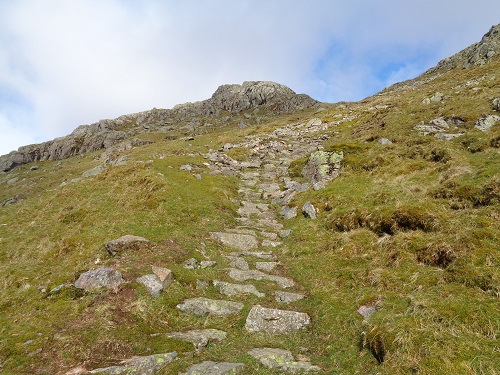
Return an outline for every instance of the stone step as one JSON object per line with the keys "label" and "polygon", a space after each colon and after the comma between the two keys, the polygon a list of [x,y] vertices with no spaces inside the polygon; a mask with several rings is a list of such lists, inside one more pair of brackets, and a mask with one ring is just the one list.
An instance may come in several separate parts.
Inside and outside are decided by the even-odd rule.
{"label": "stone step", "polygon": [[278,369],[282,372],[288,372],[292,373],[301,372],[314,372],[321,371],[320,367],[313,365],[308,361],[296,361],[293,356],[292,352],[288,350],[276,348],[255,348],[247,352],[247,353],[258,360],[260,362],[266,367],[272,369]]}
{"label": "stone step", "polygon": [[214,287],[219,290],[220,293],[231,297],[232,296],[246,294],[252,294],[260,298],[265,297],[264,293],[259,292],[255,286],[250,284],[236,284],[215,280],[213,282]]}
{"label": "stone step", "polygon": [[167,333],[166,336],[168,337],[177,339],[192,343],[197,351],[201,350],[209,344],[209,342],[221,342],[227,337],[227,333],[225,331],[214,329],[202,329],[198,330],[192,330],[181,332],[175,332]]}
{"label": "stone step", "polygon": [[296,332],[309,325],[311,321],[309,315],[305,313],[294,311],[266,308],[259,305],[254,305],[247,317],[245,327],[250,332],[266,332],[272,334],[279,334]]}
{"label": "stone step", "polygon": [[275,282],[279,287],[284,288],[289,288],[294,286],[294,281],[290,279],[285,277],[267,274],[261,271],[257,270],[243,270],[231,268],[228,273],[231,278],[237,281],[242,281],[253,280],[262,281],[262,280]]}
{"label": "stone step", "polygon": [[212,361],[205,361],[198,364],[193,365],[186,369],[186,372],[180,372],[179,375],[213,375],[236,374],[242,370],[245,365],[242,363],[216,362]]}
{"label": "stone step", "polygon": [[183,303],[177,305],[176,307],[183,312],[189,314],[199,316],[204,316],[215,315],[222,316],[237,313],[244,307],[244,303],[222,300],[216,300],[200,297],[195,298],[187,299],[182,302]]}

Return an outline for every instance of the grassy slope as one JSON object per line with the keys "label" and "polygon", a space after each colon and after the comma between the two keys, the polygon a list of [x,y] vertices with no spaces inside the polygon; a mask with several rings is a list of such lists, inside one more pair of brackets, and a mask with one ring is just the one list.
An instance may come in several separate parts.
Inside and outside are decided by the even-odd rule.
{"label": "grassy slope", "polygon": [[[305,346],[312,361],[332,373],[434,374],[439,373],[493,373],[499,368],[497,335],[500,316],[498,312],[499,186],[499,149],[491,146],[491,140],[500,135],[500,125],[486,133],[471,130],[474,121],[484,113],[492,113],[490,101],[500,93],[500,76],[471,87],[457,88],[462,83],[500,71],[500,61],[485,66],[453,72],[413,90],[386,94],[342,106],[328,106],[316,115],[329,122],[338,114],[359,113],[359,118],[331,130],[325,148],[345,151],[344,173],[323,190],[299,194],[293,202],[299,205],[310,199],[320,211],[315,222],[298,217],[285,223],[295,231],[283,249],[288,271],[311,297],[293,306],[312,315],[313,325],[309,332],[283,337],[244,334],[244,316],[204,321],[177,313],[175,305],[185,298],[201,294],[194,289],[196,279],[225,278],[213,270],[185,271],[181,262],[192,256],[202,259],[201,251],[223,264],[217,245],[208,239],[208,233],[233,224],[236,207],[236,181],[233,177],[209,176],[199,154],[250,133],[266,132],[276,126],[309,118],[313,113],[301,113],[242,130],[231,127],[188,141],[163,141],[161,133],[143,135],[156,143],[126,152],[133,162],[93,178],[60,187],[60,182],[74,178],[97,164],[95,153],[61,162],[39,162],[39,170],[30,172],[28,164],[10,173],[19,180],[0,184],[0,201],[22,192],[25,201],[0,209],[0,312],[0,361],[4,373],[52,374],[80,363],[93,367],[113,363],[128,356],[175,350],[186,354],[192,347],[157,333],[204,326],[229,330],[231,339],[208,348],[197,360],[217,358],[255,363],[242,353],[256,345],[283,346],[297,353]],[[101,291],[86,294],[69,287],[56,294],[40,293],[36,287],[44,285],[50,289],[64,282],[73,282],[80,272],[94,267],[98,257],[101,265],[111,265],[121,270],[128,281],[149,271],[150,264],[172,268],[177,280],[170,291],[153,301],[140,285],[130,282],[117,294]],[[412,128],[419,122],[454,114],[464,118],[467,136],[448,142],[418,136]],[[145,236],[158,244],[146,251],[110,259],[104,251],[104,243],[127,233]],[[359,351],[359,337],[364,330],[367,342],[379,338],[387,350],[386,361],[380,366],[366,349]],[[379,299],[383,302],[369,324],[364,324],[356,311],[360,305]],[[203,177],[200,182],[187,171],[179,171],[179,166],[188,163],[200,166]],[[448,97],[442,102],[423,105],[422,100],[440,90]],[[169,371],[184,369],[193,359],[183,354]],[[392,140],[394,144],[384,147],[375,141],[383,136]],[[201,293],[217,299],[218,295],[210,288]],[[44,350],[36,356],[26,355],[40,347]],[[384,109],[368,109],[376,105],[389,105]],[[245,158],[236,149],[234,157]],[[273,305],[271,296],[264,304]],[[257,287],[266,291],[264,282]]]}

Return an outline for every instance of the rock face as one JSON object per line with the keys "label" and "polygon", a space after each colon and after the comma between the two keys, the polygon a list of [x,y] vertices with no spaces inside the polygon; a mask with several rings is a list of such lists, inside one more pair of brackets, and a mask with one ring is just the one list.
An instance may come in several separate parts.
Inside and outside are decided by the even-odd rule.
{"label": "rock face", "polygon": [[138,250],[146,246],[149,242],[148,240],[142,237],[131,235],[126,235],[116,239],[108,242],[105,246],[108,253],[113,256],[123,251],[131,250],[133,251]]}
{"label": "rock face", "polygon": [[449,69],[457,67],[466,68],[476,65],[484,65],[496,54],[500,53],[500,23],[492,27],[489,32],[485,34],[480,42],[474,44],[452,56],[444,59],[439,62],[436,67],[430,69],[427,73],[430,73],[444,69]]}
{"label": "rock face", "polygon": [[250,332],[267,332],[273,334],[279,334],[290,333],[298,331],[309,325],[311,321],[308,314],[294,311],[267,308],[257,305],[252,307],[251,311],[247,317],[245,327]]}
{"label": "rock face", "polygon": [[80,276],[75,282],[75,287],[79,289],[89,290],[101,287],[116,289],[124,280],[122,277],[121,272],[112,268],[104,267],[97,269],[88,271],[80,275]]}
{"label": "rock face", "polygon": [[178,357],[176,352],[169,352],[171,353],[157,354],[149,356],[137,357],[122,361],[122,365],[92,370],[87,373],[93,374],[108,374],[117,375],[121,374],[126,375],[132,374],[153,375],[158,373],[158,371],[162,369]]}
{"label": "rock face", "polygon": [[[171,130],[175,128],[169,124],[188,122],[184,127],[177,129],[192,134],[206,124],[200,123],[199,117],[218,117],[222,111],[229,111],[233,116],[248,110],[260,108],[270,110],[277,114],[312,107],[319,103],[305,94],[297,94],[287,87],[273,82],[254,81],[241,84],[221,85],[210,98],[201,102],[181,104],[171,109],[154,109],[113,119],[102,120],[96,123],[77,127],[70,135],[39,144],[24,146],[6,155],[0,156],[0,172],[7,172],[20,165],[36,161],[51,160],[58,160],[102,149],[111,149],[112,145],[117,152],[134,147],[133,143],[127,142],[121,147],[117,145],[127,137],[148,130]],[[128,133],[121,131],[124,127],[131,129]]]}

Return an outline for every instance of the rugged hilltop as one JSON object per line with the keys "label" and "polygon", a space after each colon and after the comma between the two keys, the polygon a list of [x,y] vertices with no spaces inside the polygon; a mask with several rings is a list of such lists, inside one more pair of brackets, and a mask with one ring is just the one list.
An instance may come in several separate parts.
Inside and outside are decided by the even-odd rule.
{"label": "rugged hilltop", "polygon": [[437,374],[496,373],[498,366],[500,230],[500,59],[498,24],[480,41],[413,80],[400,83],[359,102],[326,104],[272,82],[246,82],[241,85],[223,85],[208,100],[138,113],[79,127],[71,135],[38,145],[26,146],[1,158],[0,191],[0,372],[8,374],[230,374],[332,373]]}
{"label": "rugged hilltop", "polygon": [[0,157],[0,171],[6,172],[19,165],[37,161],[50,160],[59,160],[97,150],[110,147],[130,136],[147,131],[168,131],[176,129],[182,130],[185,134],[203,133],[206,127],[211,127],[223,124],[233,117],[240,115],[247,111],[254,111],[243,118],[248,122],[261,110],[274,116],[293,111],[315,106],[318,102],[304,94],[297,94],[286,86],[271,82],[244,82],[243,84],[223,85],[218,88],[211,98],[200,102],[181,104],[171,109],[155,109],[138,113],[121,116],[113,120],[108,119],[89,125],[82,125],[75,129],[70,135],[47,142],[21,147],[17,150]]}

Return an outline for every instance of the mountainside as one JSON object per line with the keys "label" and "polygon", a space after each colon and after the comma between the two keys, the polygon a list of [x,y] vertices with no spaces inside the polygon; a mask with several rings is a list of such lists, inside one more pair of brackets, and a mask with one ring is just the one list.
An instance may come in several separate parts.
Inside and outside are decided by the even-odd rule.
{"label": "mountainside", "polygon": [[500,166],[500,25],[496,25],[476,44],[443,61],[418,78],[397,84],[357,103],[323,104],[274,82],[254,82],[220,86],[208,100],[152,110],[81,126],[68,136],[37,145],[26,146],[0,157],[0,373],[10,374],[271,374],[312,372],[330,374],[495,374],[500,366],[497,335],[499,330]]}

